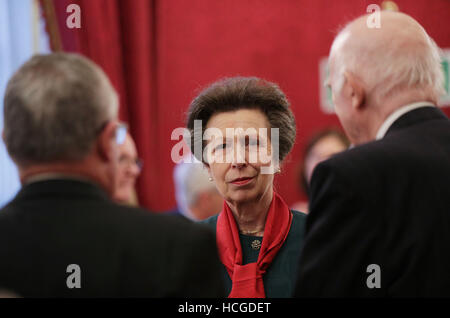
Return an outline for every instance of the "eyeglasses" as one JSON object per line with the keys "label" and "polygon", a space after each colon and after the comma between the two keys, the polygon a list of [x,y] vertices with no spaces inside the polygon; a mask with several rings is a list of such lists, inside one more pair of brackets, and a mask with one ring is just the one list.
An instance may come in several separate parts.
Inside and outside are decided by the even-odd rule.
{"label": "eyeglasses", "polygon": [[134,165],[138,168],[139,172],[142,170],[143,166],[143,160],[139,158],[136,158],[134,159],[127,156],[121,156],[119,159],[119,164],[129,167],[133,166]]}
{"label": "eyeglasses", "polygon": [[[128,125],[126,123],[122,122],[118,122],[117,125],[115,132],[115,140],[118,145],[122,145],[125,142],[127,134],[128,129]],[[98,130],[97,135],[101,133],[105,128],[108,125],[109,121],[107,121],[103,123]]]}
{"label": "eyeglasses", "polygon": [[115,136],[116,142],[118,145],[122,145],[125,141],[127,135],[128,127],[126,123],[120,122],[119,122],[116,129]]}

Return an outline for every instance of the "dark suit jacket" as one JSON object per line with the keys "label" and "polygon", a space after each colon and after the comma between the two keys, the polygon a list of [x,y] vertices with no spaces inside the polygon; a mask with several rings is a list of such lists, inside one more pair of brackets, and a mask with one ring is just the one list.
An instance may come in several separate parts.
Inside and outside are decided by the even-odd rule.
{"label": "dark suit jacket", "polygon": [[[209,229],[179,218],[153,214],[140,209],[121,206],[112,203],[100,188],[89,183],[65,180],[49,180],[29,184],[23,187],[14,200],[0,211],[0,287],[14,292],[25,297],[175,297],[214,297],[225,296],[220,276],[220,263],[216,251],[215,236]],[[80,267],[81,288],[68,288],[66,281],[76,282],[73,269],[67,272],[69,264],[76,264]]]}
{"label": "dark suit jacket", "polygon": [[[403,115],[391,126],[384,138],[346,151],[318,165],[313,174],[311,185],[311,211],[307,218],[305,243],[300,263],[296,295],[309,297],[326,296],[450,296],[450,121],[438,108],[425,107],[414,110]],[[380,271],[368,268],[369,264],[378,264]],[[378,282],[380,288],[368,288]]]}

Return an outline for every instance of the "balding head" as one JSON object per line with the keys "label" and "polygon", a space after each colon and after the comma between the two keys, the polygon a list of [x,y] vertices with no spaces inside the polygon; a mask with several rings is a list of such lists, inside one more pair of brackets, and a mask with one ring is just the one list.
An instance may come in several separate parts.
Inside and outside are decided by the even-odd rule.
{"label": "balding head", "polygon": [[[357,86],[352,88],[362,95],[360,101],[348,97],[346,102],[356,107],[359,102],[367,109],[375,112],[375,119],[385,117],[396,108],[415,101],[429,101],[436,104],[438,98],[442,93],[442,71],[440,61],[439,49],[420,24],[408,15],[400,12],[380,12],[380,28],[370,28],[367,23],[368,15],[360,17],[349,23],[336,37],[330,50],[330,82],[335,100],[346,84],[353,83]],[[336,111],[341,120],[351,120],[350,116],[342,106],[340,110],[337,100]],[[350,127],[354,135],[361,134],[361,127]]]}

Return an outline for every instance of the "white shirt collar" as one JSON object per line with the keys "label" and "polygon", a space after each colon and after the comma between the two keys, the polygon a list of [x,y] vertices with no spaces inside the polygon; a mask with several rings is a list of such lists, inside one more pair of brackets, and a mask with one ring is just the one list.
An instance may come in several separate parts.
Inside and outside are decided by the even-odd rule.
{"label": "white shirt collar", "polygon": [[421,102],[417,102],[406,105],[398,109],[389,115],[387,118],[383,123],[378,130],[376,137],[376,140],[382,139],[384,137],[388,130],[395,121],[403,115],[409,112],[418,108],[427,107],[437,107],[430,102],[426,101],[419,101]]}

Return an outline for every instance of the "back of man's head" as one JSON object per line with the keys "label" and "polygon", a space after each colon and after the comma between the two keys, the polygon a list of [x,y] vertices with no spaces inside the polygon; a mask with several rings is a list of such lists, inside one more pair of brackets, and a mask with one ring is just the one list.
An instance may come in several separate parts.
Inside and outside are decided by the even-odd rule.
{"label": "back of man's head", "polygon": [[100,68],[86,58],[73,54],[56,53],[48,55],[38,55],[33,57],[20,68],[9,81],[4,98],[4,140],[10,155],[17,164],[25,166],[31,164],[70,160],[80,160],[89,152],[103,124],[116,117],[118,108],[117,96],[109,81]]}
{"label": "back of man's head", "polygon": [[378,101],[388,98],[399,91],[406,90],[422,90],[427,95],[423,96],[437,99],[443,92],[442,84],[443,76],[440,63],[439,49],[420,24],[410,16],[399,12],[382,11],[380,15],[380,27],[368,26],[369,15],[362,16],[349,23],[336,37],[332,47],[331,52],[339,69],[337,73],[340,77],[345,71],[355,73],[364,82],[368,91]]}
{"label": "back of man's head", "polygon": [[20,177],[23,183],[35,175],[54,173],[90,179],[110,192],[114,190],[109,184],[114,184],[115,176],[117,147],[114,138],[117,132],[118,96],[104,73],[96,64],[77,54],[55,53],[47,55],[36,55],[24,64],[12,77],[7,85],[4,101],[4,127],[3,136],[8,152],[19,168]]}
{"label": "back of man's head", "polygon": [[348,136],[353,144],[361,144],[375,139],[378,129],[391,113],[404,106],[418,102],[427,102],[435,105],[443,91],[442,83],[443,77],[439,49],[420,24],[410,16],[397,12],[385,12],[379,12],[380,20],[379,28],[366,22],[372,17],[366,15],[358,18],[349,23],[337,36],[333,42],[330,53],[330,64],[328,84],[331,88],[336,112]]}

